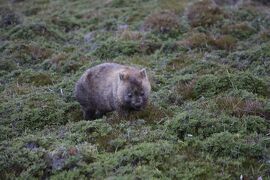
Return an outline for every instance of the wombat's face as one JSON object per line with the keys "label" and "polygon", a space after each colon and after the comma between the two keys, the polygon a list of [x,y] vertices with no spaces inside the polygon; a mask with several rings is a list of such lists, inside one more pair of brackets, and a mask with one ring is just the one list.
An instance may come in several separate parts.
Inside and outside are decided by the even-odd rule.
{"label": "wombat's face", "polygon": [[148,98],[150,91],[150,86],[145,70],[141,70],[139,73],[129,74],[120,74],[120,83],[121,95],[121,99],[122,105],[126,108],[134,110],[140,110],[146,106],[147,104]]}
{"label": "wombat's face", "polygon": [[137,110],[141,110],[147,104],[147,100],[148,98],[146,93],[142,88],[138,87],[134,88],[127,88],[124,94],[124,102],[127,107],[131,109]]}

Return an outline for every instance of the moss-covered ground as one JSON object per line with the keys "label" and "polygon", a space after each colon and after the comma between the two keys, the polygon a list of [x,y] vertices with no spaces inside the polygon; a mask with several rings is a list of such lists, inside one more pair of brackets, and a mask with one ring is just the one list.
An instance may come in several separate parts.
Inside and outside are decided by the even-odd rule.
{"label": "moss-covered ground", "polygon": [[[22,0],[1,0],[0,6],[0,179],[191,179],[270,179],[270,18],[270,5],[268,0],[201,0]],[[75,82],[86,69],[100,63],[107,61],[147,68],[152,86],[152,92],[149,106],[143,112],[135,112],[124,118],[112,113],[93,121],[85,121],[73,94]]]}

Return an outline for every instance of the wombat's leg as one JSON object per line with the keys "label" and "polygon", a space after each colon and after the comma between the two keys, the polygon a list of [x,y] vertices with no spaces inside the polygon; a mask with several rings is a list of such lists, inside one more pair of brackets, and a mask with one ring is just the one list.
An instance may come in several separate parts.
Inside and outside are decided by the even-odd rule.
{"label": "wombat's leg", "polygon": [[118,115],[119,116],[125,118],[127,118],[129,115],[129,111],[124,109],[118,109],[116,110]]}
{"label": "wombat's leg", "polygon": [[93,120],[95,117],[95,110],[91,109],[84,109],[83,111],[84,115],[84,119],[87,120]]}
{"label": "wombat's leg", "polygon": [[96,111],[95,116],[95,118],[102,118],[105,113],[106,112],[98,111],[100,110]]}

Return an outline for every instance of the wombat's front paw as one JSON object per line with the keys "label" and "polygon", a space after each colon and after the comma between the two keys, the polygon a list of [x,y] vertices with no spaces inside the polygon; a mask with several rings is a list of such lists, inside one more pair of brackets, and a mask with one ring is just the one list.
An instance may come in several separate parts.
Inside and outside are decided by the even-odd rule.
{"label": "wombat's front paw", "polygon": [[117,114],[119,117],[119,118],[123,119],[127,119],[128,118],[130,113],[129,112],[129,111],[121,109],[122,110],[117,110]]}
{"label": "wombat's front paw", "polygon": [[95,111],[93,110],[85,110],[83,111],[84,119],[87,120],[91,120],[95,119]]}

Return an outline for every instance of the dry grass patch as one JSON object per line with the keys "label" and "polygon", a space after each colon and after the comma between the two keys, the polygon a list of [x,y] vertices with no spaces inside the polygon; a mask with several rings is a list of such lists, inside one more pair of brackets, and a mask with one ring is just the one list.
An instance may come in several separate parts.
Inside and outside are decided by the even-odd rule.
{"label": "dry grass patch", "polygon": [[189,48],[205,48],[212,44],[212,38],[208,35],[204,33],[194,33],[192,34],[185,39],[177,42],[177,44],[181,46],[181,45]]}
{"label": "dry grass patch", "polygon": [[215,47],[219,49],[230,50],[234,49],[236,46],[237,41],[233,36],[229,35],[223,35],[218,37],[214,39],[213,39],[212,43]]}
{"label": "dry grass patch", "polygon": [[166,70],[171,71],[173,71],[181,69],[193,63],[194,62],[193,58],[188,55],[182,54],[173,59],[169,62],[168,63],[166,66]]}
{"label": "dry grass patch", "polygon": [[196,85],[196,80],[193,79],[193,80],[186,82],[181,82],[177,83],[174,89],[174,92],[181,95],[182,96],[183,100],[194,99],[196,96],[194,91],[195,83]]}
{"label": "dry grass patch", "polygon": [[245,115],[256,115],[263,116],[263,103],[260,102],[256,100],[246,100],[240,99],[242,98],[227,96],[229,97],[218,97],[216,100],[216,102],[218,109],[224,112],[226,112],[238,117],[241,117]]}
{"label": "dry grass patch", "polygon": [[224,26],[221,30],[224,34],[229,34],[235,37],[240,39],[244,39],[248,38],[257,31],[246,22],[243,22],[241,23],[229,25]]}
{"label": "dry grass patch", "polygon": [[180,13],[183,11],[184,11],[185,8],[190,1],[188,0],[180,0],[182,1],[176,0],[158,0],[158,2],[161,8],[163,9],[167,9],[175,12]]}
{"label": "dry grass patch", "polygon": [[145,29],[147,29],[158,32],[163,33],[169,33],[173,31],[178,31],[178,30],[180,26],[177,15],[170,11],[160,11],[162,12],[157,12],[149,15],[149,16],[146,17],[144,24]]}
{"label": "dry grass patch", "polygon": [[123,31],[119,33],[119,38],[122,40],[133,40],[131,41],[141,40],[143,38],[143,34],[137,31],[125,30],[123,30]]}
{"label": "dry grass patch", "polygon": [[225,14],[216,4],[209,0],[204,0],[195,3],[189,7],[187,14],[188,19],[192,27],[202,26],[207,27],[212,25],[223,19],[225,16]]}

